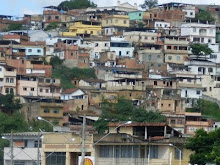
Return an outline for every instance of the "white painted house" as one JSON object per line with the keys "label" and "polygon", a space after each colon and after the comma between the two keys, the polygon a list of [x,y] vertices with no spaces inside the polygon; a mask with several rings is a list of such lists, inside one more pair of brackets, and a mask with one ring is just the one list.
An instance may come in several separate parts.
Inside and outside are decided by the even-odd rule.
{"label": "white painted house", "polygon": [[216,42],[216,25],[214,24],[205,24],[201,23],[197,22],[199,23],[183,23],[181,26],[181,36],[189,36],[191,42],[196,43],[211,44],[215,44]]}
{"label": "white painted house", "polygon": [[84,99],[88,96],[87,95],[84,91],[80,89],[75,88],[73,89],[68,89],[62,92],[61,95],[61,100],[65,100],[80,99]]}
{"label": "white painted house", "polygon": [[110,47],[110,51],[114,51],[116,53],[116,57],[133,57],[134,47],[132,47],[131,43],[126,41],[125,40],[124,38],[120,37],[111,37]]}

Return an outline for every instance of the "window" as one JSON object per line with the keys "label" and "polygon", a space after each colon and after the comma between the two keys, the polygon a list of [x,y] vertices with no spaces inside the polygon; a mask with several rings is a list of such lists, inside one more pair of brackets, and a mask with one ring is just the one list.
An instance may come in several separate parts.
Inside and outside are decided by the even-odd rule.
{"label": "window", "polygon": [[154,85],[157,85],[157,81],[154,81]]}
{"label": "window", "polygon": [[139,13],[139,17],[140,16],[143,14]]}
{"label": "window", "polygon": [[117,20],[116,18],[115,23],[118,23],[118,19]]}
{"label": "window", "polygon": [[93,31],[91,31],[90,34],[93,34]]}
{"label": "window", "polygon": [[121,157],[124,158],[131,158],[132,156],[132,146],[126,145],[122,146],[121,147]]}
{"label": "window", "polygon": [[193,16],[193,12],[190,12],[190,15]]}
{"label": "window", "polygon": [[45,92],[48,93],[49,93],[49,89],[46,89]]}
{"label": "window", "polygon": [[5,88],[5,93],[9,93],[9,88]]}
{"label": "window", "polygon": [[81,105],[81,110],[84,110],[84,105]]}
{"label": "window", "polygon": [[9,83],[9,78],[6,78],[6,83]]}
{"label": "window", "polygon": [[10,88],[10,94],[13,94],[14,92],[13,88]]}
{"label": "window", "polygon": [[32,52],[32,49],[28,49],[28,52]]}
{"label": "window", "polygon": [[201,43],[204,43],[204,38],[201,38]]}
{"label": "window", "polygon": [[171,46],[167,46],[167,49],[171,50],[172,49]]}
{"label": "window", "polygon": [[50,110],[48,109],[44,109],[44,113],[50,113]]}
{"label": "window", "polygon": [[154,146],[150,146],[150,152],[151,150],[150,154],[150,158],[157,159],[158,157],[158,146],[156,145],[152,145]]}
{"label": "window", "polygon": [[169,107],[171,107],[171,104],[168,104]]}
{"label": "window", "polygon": [[46,164],[49,165],[65,165],[66,163],[66,152],[51,152],[53,153],[49,152],[46,152]]}
{"label": "window", "polygon": [[175,124],[176,122],[177,121],[172,119],[170,122],[171,124]]}
{"label": "window", "polygon": [[46,83],[50,83],[50,79],[46,79],[45,81]]}
{"label": "window", "polygon": [[160,59],[161,56],[159,55],[157,55],[157,59]]}
{"label": "window", "polygon": [[124,20],[124,24],[128,23],[126,22],[128,21]]}
{"label": "window", "polygon": [[212,91],[212,87],[211,88],[210,86],[209,91]]}
{"label": "window", "polygon": [[25,87],[23,87],[23,91],[27,91],[27,88]]}
{"label": "window", "polygon": [[213,72],[213,68],[208,68],[208,72]]}
{"label": "window", "polygon": [[213,29],[209,29],[209,33],[212,34],[213,33]]}
{"label": "window", "polygon": [[14,83],[14,79],[12,78],[10,78],[10,83]]}
{"label": "window", "polygon": [[[181,148],[179,151],[176,147],[174,150],[176,151],[174,151],[175,153],[175,159],[180,159],[180,151],[181,149],[181,160],[183,157],[183,153]],[[178,148],[179,148],[179,147],[178,146]]]}
{"label": "window", "polygon": [[48,16],[48,20],[52,19],[51,18],[51,16]]}
{"label": "window", "polygon": [[152,59],[152,55],[148,55],[148,59],[151,60]]}
{"label": "window", "polygon": [[2,70],[2,68],[0,68],[0,73]]}
{"label": "window", "polygon": [[163,107],[163,104],[161,104],[161,107]]}
{"label": "window", "polygon": [[199,95],[200,95],[200,91],[196,91],[196,94]]}
{"label": "window", "polygon": [[112,94],[110,97],[110,100],[114,100],[115,98],[114,94],[113,96]]}
{"label": "window", "polygon": [[98,155],[102,158],[113,157],[113,146],[106,146],[102,145],[104,146],[101,145],[99,149],[99,151],[100,155]]}
{"label": "window", "polygon": [[126,54],[129,55],[129,51],[127,51]]}
{"label": "window", "polygon": [[154,65],[155,64],[151,63],[151,67],[154,67]]}
{"label": "window", "polygon": [[58,20],[59,18],[59,16],[55,16],[55,19]]}
{"label": "window", "polygon": [[168,59],[171,60],[172,60],[172,56],[168,56]]}
{"label": "window", "polygon": [[37,53],[41,53],[41,50],[39,49],[38,48]]}
{"label": "window", "polygon": [[31,91],[34,91],[34,88],[31,88]]}
{"label": "window", "polygon": [[40,90],[41,94],[43,91],[43,89],[41,87]]}
{"label": "window", "polygon": [[181,60],[181,57],[180,56],[176,56],[176,60]]}
{"label": "window", "polygon": [[[38,140],[35,140],[34,143],[34,148],[38,148]],[[42,146],[41,139],[39,142],[39,146],[41,149]]]}
{"label": "window", "polygon": [[57,110],[56,108],[53,112],[53,113],[58,114],[59,112],[58,108]]}
{"label": "window", "polygon": [[25,162],[23,161],[14,161],[14,165],[25,165]]}
{"label": "window", "polygon": [[178,119],[177,122],[178,124],[182,124],[183,123],[181,119]]}
{"label": "window", "polygon": [[208,39],[208,43],[211,43],[213,41],[210,39]]}
{"label": "window", "polygon": [[145,40],[149,39],[147,38],[149,37],[145,36]]}

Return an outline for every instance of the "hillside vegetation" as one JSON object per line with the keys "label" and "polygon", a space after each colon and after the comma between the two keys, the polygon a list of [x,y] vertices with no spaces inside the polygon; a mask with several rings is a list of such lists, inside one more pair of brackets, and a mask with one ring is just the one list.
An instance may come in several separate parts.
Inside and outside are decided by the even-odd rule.
{"label": "hillside vegetation", "polygon": [[200,99],[197,104],[197,106],[196,104],[193,108],[189,108],[185,110],[188,112],[201,112],[202,114],[202,116],[216,120],[216,121],[220,121],[220,109],[217,103],[215,103],[205,100]]}

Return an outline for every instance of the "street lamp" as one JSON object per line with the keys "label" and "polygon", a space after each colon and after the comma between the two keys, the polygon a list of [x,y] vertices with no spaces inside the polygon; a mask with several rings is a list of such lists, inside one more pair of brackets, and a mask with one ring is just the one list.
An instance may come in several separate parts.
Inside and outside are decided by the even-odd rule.
{"label": "street lamp", "polygon": [[39,120],[40,120],[44,121],[48,123],[52,126],[55,127],[51,122],[39,116],[38,119]]}
{"label": "street lamp", "polygon": [[170,143],[169,146],[176,148],[179,152],[179,165],[181,165],[181,161],[182,153],[181,149],[180,149],[173,144]]}

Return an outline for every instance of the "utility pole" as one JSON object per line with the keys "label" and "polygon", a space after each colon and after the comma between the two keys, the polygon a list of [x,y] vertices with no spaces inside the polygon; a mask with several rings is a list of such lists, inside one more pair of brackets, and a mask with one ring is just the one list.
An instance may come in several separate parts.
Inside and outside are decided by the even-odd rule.
{"label": "utility pole", "polygon": [[13,156],[14,158],[13,153],[13,139],[12,130],[11,132],[11,165],[13,165]]}
{"label": "utility pole", "polygon": [[37,161],[37,165],[40,165],[40,132],[38,132],[38,148]]}
{"label": "utility pole", "polygon": [[85,155],[85,151],[86,153],[85,148],[85,137],[86,137],[85,133],[86,119],[86,113],[84,113],[83,120],[82,136],[82,141],[81,156],[81,165],[84,165]]}

